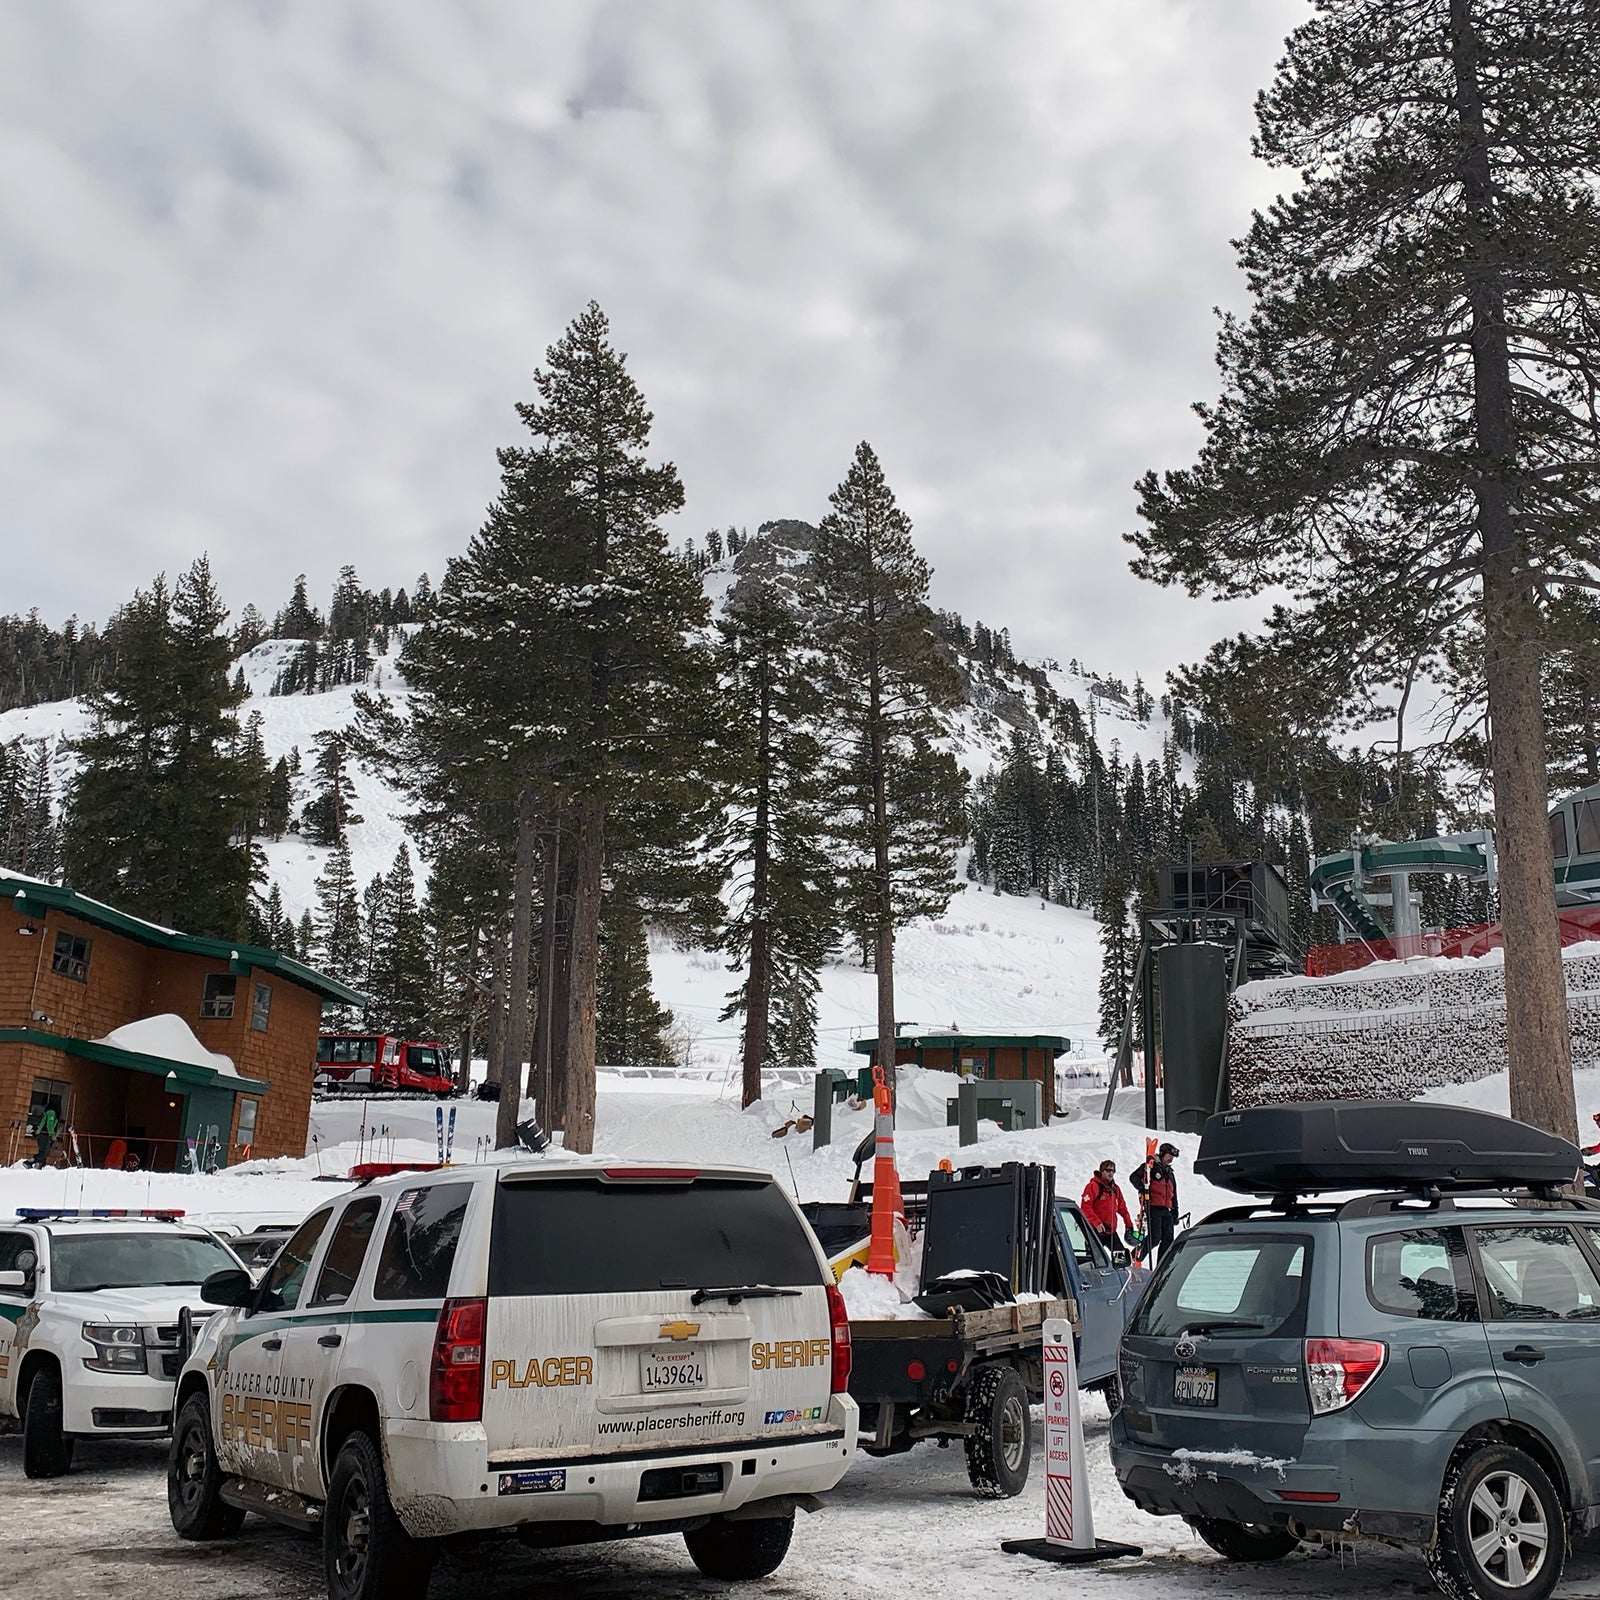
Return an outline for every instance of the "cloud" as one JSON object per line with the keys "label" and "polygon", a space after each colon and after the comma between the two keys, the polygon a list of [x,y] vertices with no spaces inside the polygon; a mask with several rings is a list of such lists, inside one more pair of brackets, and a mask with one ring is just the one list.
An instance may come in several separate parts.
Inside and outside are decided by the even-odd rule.
{"label": "cloud", "polygon": [[1300,0],[1125,0],[1093,7],[1018,0],[961,8],[879,3],[592,0],[535,8],[488,0],[264,0],[218,8],[207,0],[36,0],[0,12],[0,440],[6,573],[0,606],[101,617],[136,585],[208,548],[231,603],[280,604],[298,570],[324,590],[345,559],[377,586],[437,573],[478,524],[541,353],[590,296],[601,300],[657,417],[656,447],[679,463],[689,499],[673,537],[780,516],[818,517],[860,437],[872,439],[934,565],[937,602],[1010,629],[1018,647],[1155,678],[1239,619],[1136,583],[1125,569],[1133,480],[1145,467],[1184,465],[1199,438],[1188,404],[1214,391],[1212,306],[1241,296],[1228,245],[1272,186],[1248,155],[1251,101],[1304,8]]}

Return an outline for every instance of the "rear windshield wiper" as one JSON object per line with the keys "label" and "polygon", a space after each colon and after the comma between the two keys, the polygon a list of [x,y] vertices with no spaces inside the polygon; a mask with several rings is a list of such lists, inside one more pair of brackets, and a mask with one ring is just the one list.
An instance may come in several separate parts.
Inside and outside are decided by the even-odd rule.
{"label": "rear windshield wiper", "polygon": [[1207,1335],[1219,1331],[1239,1331],[1264,1329],[1266,1325],[1262,1322],[1243,1320],[1218,1320],[1203,1322],[1188,1322],[1180,1329],[1177,1337],[1181,1337],[1184,1333],[1196,1333]]}
{"label": "rear windshield wiper", "polygon": [[758,1285],[719,1287],[704,1287],[696,1289],[691,1297],[691,1305],[698,1306],[715,1299],[727,1300],[731,1305],[736,1305],[742,1300],[797,1296],[801,1293],[800,1288]]}

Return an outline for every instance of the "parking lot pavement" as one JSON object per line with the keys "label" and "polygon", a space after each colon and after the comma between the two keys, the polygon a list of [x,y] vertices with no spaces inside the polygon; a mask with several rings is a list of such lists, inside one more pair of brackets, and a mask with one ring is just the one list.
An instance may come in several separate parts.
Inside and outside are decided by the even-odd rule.
{"label": "parking lot pavement", "polygon": [[[48,1594],[52,1600],[103,1600],[107,1594],[182,1592],[188,1600],[318,1600],[325,1594],[317,1539],[251,1518],[240,1537],[201,1546],[174,1536],[165,1507],[164,1444],[80,1444],[72,1473],[60,1480],[33,1483],[22,1476],[20,1439],[0,1435],[0,1567],[13,1594]],[[774,1577],[741,1591],[775,1600],[910,1600],[958,1590],[967,1600],[1036,1595],[1058,1600],[1066,1581],[1060,1568],[999,1553],[998,1540],[1041,1532],[1042,1461],[1024,1495],[1012,1501],[977,1501],[967,1489],[960,1451],[927,1448],[887,1461],[860,1460],[818,1516],[800,1519],[789,1559]],[[1100,1600],[1369,1600],[1374,1594],[1406,1599],[1435,1593],[1418,1558],[1365,1545],[1343,1554],[1311,1550],[1271,1566],[1233,1567],[1197,1545],[1180,1522],[1144,1518],[1113,1493],[1101,1493],[1094,1508],[1103,1535],[1145,1543],[1144,1560],[1072,1572],[1070,1587]],[[742,1592],[699,1578],[676,1536],[541,1554],[505,1542],[441,1559],[428,1600],[672,1600]],[[1558,1600],[1600,1600],[1600,1556],[1586,1551],[1571,1561]],[[1091,1476],[1102,1481],[1104,1422],[1090,1429]]]}

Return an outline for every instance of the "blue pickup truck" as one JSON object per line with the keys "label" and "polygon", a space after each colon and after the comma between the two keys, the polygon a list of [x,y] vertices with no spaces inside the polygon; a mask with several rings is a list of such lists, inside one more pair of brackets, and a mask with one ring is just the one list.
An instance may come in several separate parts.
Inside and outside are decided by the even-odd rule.
{"label": "blue pickup truck", "polygon": [[[870,1455],[896,1455],[927,1439],[963,1442],[970,1483],[981,1496],[1011,1496],[1020,1493],[1028,1479],[1032,1445],[1031,1404],[1042,1398],[1042,1322],[1076,1313],[1079,1386],[1103,1394],[1113,1411],[1119,1403],[1117,1345],[1151,1274],[1122,1254],[1109,1255],[1071,1199],[1050,1199],[1054,1227],[1043,1293],[1012,1301],[911,1319],[851,1320],[853,1365],[849,1388],[861,1409],[861,1447]],[[907,1212],[914,1208],[913,1185],[907,1185]]]}

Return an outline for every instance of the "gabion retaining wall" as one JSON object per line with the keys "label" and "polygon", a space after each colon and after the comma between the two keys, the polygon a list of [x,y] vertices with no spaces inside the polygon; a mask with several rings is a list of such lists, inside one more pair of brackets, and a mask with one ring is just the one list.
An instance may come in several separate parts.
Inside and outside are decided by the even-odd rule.
{"label": "gabion retaining wall", "polygon": [[[1410,1098],[1427,1089],[1480,1079],[1505,1069],[1505,1003],[1502,965],[1498,953],[1485,958],[1381,963],[1338,977],[1274,979],[1240,986],[1230,1004],[1230,1090],[1234,1105],[1331,1098]],[[1575,1065],[1600,1064],[1600,944],[1574,945],[1564,956]]]}

